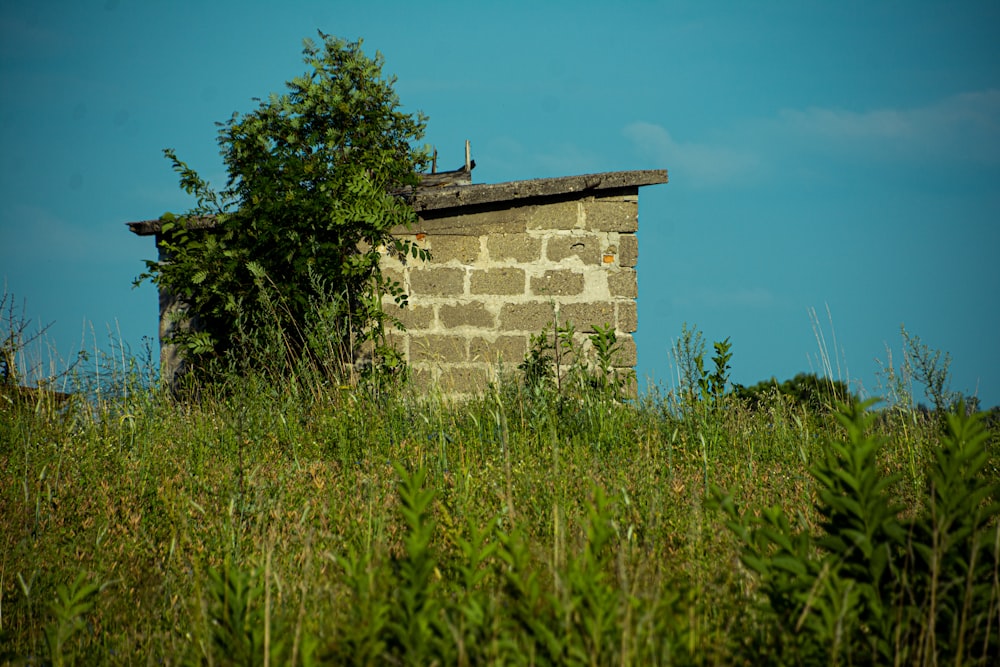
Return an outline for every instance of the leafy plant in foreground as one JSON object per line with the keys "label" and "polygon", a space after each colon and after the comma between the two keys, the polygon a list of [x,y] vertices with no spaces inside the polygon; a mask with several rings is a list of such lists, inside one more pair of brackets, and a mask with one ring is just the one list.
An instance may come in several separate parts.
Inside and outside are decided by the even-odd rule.
{"label": "leafy plant in foreground", "polygon": [[872,400],[837,415],[848,436],[842,441],[829,441],[826,455],[811,471],[816,482],[821,531],[813,532],[802,521],[796,527],[781,509],[765,509],[758,518],[739,514],[729,496],[718,494],[730,528],[742,542],[741,560],[757,577],[767,603],[757,607],[765,626],[755,650],[785,664],[936,664],[943,660],[960,664],[988,664],[1000,646],[1000,539],[998,487],[983,476],[988,457],[984,448],[986,437],[977,415],[965,416],[964,409],[948,417],[949,430],[929,472],[930,504],[914,517],[905,520],[890,491],[897,478],[880,472],[877,455],[884,441],[866,434],[874,418],[865,412]]}
{"label": "leafy plant in foreground", "polygon": [[399,490],[400,508],[406,527],[403,556],[397,560],[397,600],[390,613],[388,628],[390,632],[389,652],[395,653],[404,664],[421,665],[432,664],[442,649],[440,607],[436,592],[438,587],[435,580],[436,560],[430,544],[434,531],[434,523],[429,515],[434,496],[434,490],[425,488],[426,468],[420,467],[411,474],[398,465],[396,470],[400,477]]}
{"label": "leafy plant in foreground", "polygon": [[57,667],[75,663],[75,653],[67,653],[67,644],[85,625],[85,617],[93,608],[97,594],[101,591],[101,586],[94,583],[85,583],[86,577],[81,572],[71,585],[60,584],[57,588],[57,600],[50,605],[51,621],[45,628],[45,638],[52,664]]}
{"label": "leafy plant in foreground", "polygon": [[572,633],[568,648],[574,662],[578,664],[611,664],[621,650],[621,639],[623,632],[624,607],[630,603],[627,593],[618,589],[617,583],[609,573],[613,541],[616,536],[611,516],[610,502],[600,487],[594,487],[594,501],[588,513],[584,547],[578,557],[569,561],[565,578],[566,589],[561,607]]}
{"label": "leafy plant in foreground", "polygon": [[961,402],[955,412],[947,415],[947,433],[943,447],[935,451],[928,475],[929,508],[915,523],[908,551],[914,571],[923,575],[913,581],[910,594],[919,602],[921,636],[911,638],[919,642],[915,651],[923,662],[931,662],[940,654],[954,659],[955,664],[979,661],[987,657],[1000,655],[1000,534],[1000,485],[987,481],[984,474],[990,457],[985,447],[989,435],[981,424],[980,415],[967,416]]}
{"label": "leafy plant in foreground", "polygon": [[347,616],[337,634],[337,641],[330,646],[325,657],[332,662],[360,665],[377,665],[383,661],[388,634],[387,628],[392,608],[392,604],[385,586],[386,573],[373,562],[371,554],[351,546],[347,555],[337,559],[344,573],[345,583],[350,591],[352,603]]}
{"label": "leafy plant in foreground", "polygon": [[209,596],[208,609],[213,650],[215,657],[224,664],[243,665],[263,664],[264,646],[264,614],[261,604],[263,589],[257,572],[247,572],[240,568],[227,557],[220,568],[209,568],[208,573],[209,583],[208,590]]}

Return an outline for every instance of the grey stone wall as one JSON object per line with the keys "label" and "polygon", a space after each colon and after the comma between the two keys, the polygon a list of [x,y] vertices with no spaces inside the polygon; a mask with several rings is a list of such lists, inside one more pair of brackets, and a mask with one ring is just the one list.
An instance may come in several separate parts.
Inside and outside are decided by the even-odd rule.
{"label": "grey stone wall", "polygon": [[387,296],[384,307],[406,325],[406,331],[393,333],[393,342],[409,361],[417,382],[437,386],[446,394],[464,394],[483,390],[502,368],[515,369],[529,349],[531,335],[547,330],[551,334],[555,324],[573,323],[579,344],[586,348],[595,326],[614,326],[621,348],[614,365],[624,370],[636,366],[636,349],[632,335],[637,329],[637,265],[638,187],[603,196],[599,195],[470,212],[458,208],[454,213],[422,218],[416,229],[396,231],[432,252],[428,263],[383,258],[383,269],[402,284],[409,295],[410,306],[400,310]]}

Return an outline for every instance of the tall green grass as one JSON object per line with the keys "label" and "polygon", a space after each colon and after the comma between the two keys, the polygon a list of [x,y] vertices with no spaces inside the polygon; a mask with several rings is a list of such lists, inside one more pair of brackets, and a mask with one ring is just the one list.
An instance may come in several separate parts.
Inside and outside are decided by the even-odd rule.
{"label": "tall green grass", "polygon": [[40,393],[29,400],[0,398],[0,661],[13,664],[538,664],[747,664],[761,657],[793,664],[991,664],[1000,649],[1000,535],[997,531],[997,438],[972,417],[857,410],[849,415],[810,409],[777,393],[751,408],[725,392],[719,375],[707,401],[687,393],[625,400],[601,381],[522,384],[516,376],[461,404],[396,387],[373,390],[318,380],[308,373],[235,376],[184,401],[138,378],[126,355],[86,399],[57,405]]}

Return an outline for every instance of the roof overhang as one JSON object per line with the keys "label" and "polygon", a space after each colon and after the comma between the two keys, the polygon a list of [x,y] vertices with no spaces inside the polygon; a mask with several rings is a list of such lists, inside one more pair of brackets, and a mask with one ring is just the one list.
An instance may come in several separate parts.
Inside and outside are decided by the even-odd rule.
{"label": "roof overhang", "polygon": [[[528,204],[535,200],[554,198],[579,198],[595,195],[606,195],[618,192],[635,190],[639,187],[667,183],[668,175],[666,170],[633,170],[487,184],[455,185],[419,188],[408,196],[417,214],[454,215],[456,209],[471,208],[475,209],[494,208],[509,204],[515,206]],[[132,232],[141,236],[157,234],[161,229],[161,220],[147,220],[126,223]],[[189,218],[189,226],[195,228],[211,228],[214,224],[214,219],[210,217]]]}

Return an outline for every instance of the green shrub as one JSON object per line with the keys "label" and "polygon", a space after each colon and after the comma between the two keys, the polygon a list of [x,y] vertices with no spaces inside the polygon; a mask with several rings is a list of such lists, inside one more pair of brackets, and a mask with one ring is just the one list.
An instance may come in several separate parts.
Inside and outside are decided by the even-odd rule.
{"label": "green shrub", "polygon": [[813,413],[833,412],[838,404],[843,403],[851,405],[861,400],[851,392],[846,382],[822,377],[809,373],[800,373],[793,378],[780,383],[774,378],[748,387],[740,385],[735,387],[733,394],[752,408],[757,409],[764,408],[775,394],[787,397],[792,403],[800,406]]}
{"label": "green shrub", "polygon": [[379,346],[387,318],[380,305],[385,294],[406,305],[406,294],[379,269],[382,247],[402,257],[426,258],[426,251],[391,236],[392,228],[413,224],[417,216],[400,193],[417,182],[415,173],[427,162],[426,152],[410,146],[423,135],[426,118],[402,113],[394,88],[395,78],[382,76],[382,56],[366,57],[359,42],[347,42],[321,33],[322,46],[305,39],[304,60],[311,71],[288,82],[287,93],[270,95],[248,114],[235,114],[221,126],[218,143],[229,176],[226,188],[219,193],[169,149],[164,152],[180,176],[180,187],[197,198],[197,207],[184,215],[165,214],[161,219],[161,249],[170,261],[148,261],[145,277],[185,301],[187,310],[179,315],[193,325],[179,327],[173,337],[187,358],[206,373],[208,361],[224,356],[250,367],[277,366],[284,372],[297,370],[295,362],[304,356],[319,363],[352,361],[369,345]]}
{"label": "green shrub", "polygon": [[847,432],[847,439],[828,441],[825,456],[810,470],[817,484],[818,527],[773,507],[756,515],[740,514],[729,496],[718,494],[730,528],[742,543],[741,560],[758,578],[761,597],[756,610],[763,624],[754,649],[776,664],[937,664],[943,660],[955,664],[991,664],[1000,648],[1000,628],[997,624],[1000,607],[1000,503],[1000,487],[983,474],[988,457],[984,447],[986,436],[977,415],[966,415],[964,408],[948,418],[949,429],[928,471],[927,505],[910,517],[893,501],[892,488],[898,479],[879,470],[878,452],[885,442],[867,433],[874,418],[865,412],[871,401],[847,409],[837,416]]}

